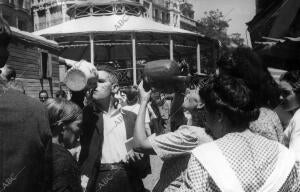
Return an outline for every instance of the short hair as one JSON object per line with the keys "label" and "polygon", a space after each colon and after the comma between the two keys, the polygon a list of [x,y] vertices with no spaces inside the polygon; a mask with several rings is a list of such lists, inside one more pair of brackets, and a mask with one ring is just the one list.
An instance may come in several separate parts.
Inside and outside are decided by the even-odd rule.
{"label": "short hair", "polygon": [[63,98],[67,98],[67,95],[65,91],[63,90],[58,90],[55,94],[56,98],[60,98],[59,97]]}
{"label": "short hair", "polygon": [[42,93],[46,93],[48,97],[48,92],[45,90],[41,90],[39,93],[39,98]]}
{"label": "short hair", "polygon": [[104,71],[108,73],[109,73],[109,81],[113,84],[118,84],[118,73],[116,72],[116,68],[114,66],[110,65],[98,65],[97,68],[98,71]]}
{"label": "short hair", "polygon": [[280,99],[281,91],[278,85],[272,77],[266,66],[263,63],[259,55],[255,53],[252,49],[244,47],[238,47],[227,52],[222,55],[220,59],[217,63],[217,66],[221,69],[221,73],[233,76],[234,77],[243,79],[246,84],[251,90],[253,93],[255,100],[253,101],[257,107],[266,106],[272,108],[276,106],[280,103]]}
{"label": "short hair", "polygon": [[127,102],[128,105],[132,105],[137,103],[138,101],[139,96],[137,87],[135,86],[127,86],[129,87],[124,87],[124,89],[122,89],[122,93],[123,92],[126,94]]}
{"label": "short hair", "polygon": [[63,98],[50,98],[45,102],[46,108],[47,106],[49,120],[50,126],[53,136],[57,136],[63,129],[62,125],[70,123],[74,121],[81,115],[82,115],[82,111],[79,106],[72,102]]}
{"label": "short hair", "polygon": [[10,29],[9,25],[5,19],[0,15],[0,46],[8,47],[9,44],[12,37],[12,33]]}
{"label": "short hair", "polygon": [[281,75],[280,80],[281,81],[285,81],[290,84],[295,92],[300,92],[300,70],[292,70],[294,71],[289,71]]}
{"label": "short hair", "polygon": [[[255,107],[251,101],[253,98],[250,90],[243,81],[243,80],[224,75],[220,74],[222,75],[212,77],[206,86],[199,91],[199,95],[203,100],[208,111],[214,112],[217,110],[221,110],[234,126],[237,126],[245,123],[249,125],[250,122],[256,120],[259,115],[259,110]],[[237,131],[244,131],[242,130],[234,130]]]}

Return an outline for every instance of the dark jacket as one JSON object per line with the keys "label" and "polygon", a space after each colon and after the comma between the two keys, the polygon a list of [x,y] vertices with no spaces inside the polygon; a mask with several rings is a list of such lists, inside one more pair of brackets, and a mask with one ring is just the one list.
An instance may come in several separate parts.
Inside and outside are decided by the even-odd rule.
{"label": "dark jacket", "polygon": [[[94,184],[94,180],[96,176],[97,172],[96,164],[101,162],[100,161],[102,153],[103,137],[103,113],[95,110],[92,106],[87,106],[83,111],[83,119],[82,128],[83,132],[80,139],[81,143],[81,151],[80,155],[79,162],[81,166],[81,174],[89,177],[89,182],[87,188],[88,189]],[[122,113],[126,129],[126,133],[127,139],[133,137],[134,125],[135,127],[136,114],[122,109]],[[133,171],[139,172],[138,175],[143,172],[150,172],[150,163],[146,162],[149,166],[145,165],[138,166],[143,170],[140,170],[140,168],[135,168],[137,169]]]}
{"label": "dark jacket", "polygon": [[52,189],[48,191],[57,192],[80,192],[82,191],[80,183],[80,171],[78,165],[76,161],[69,151],[65,148],[64,147],[57,144],[52,144],[52,165],[53,169],[52,184]]}
{"label": "dark jacket", "polygon": [[46,150],[51,144],[51,133],[46,109],[39,101],[29,97],[17,91],[9,89],[4,93],[0,94],[0,172],[0,191],[11,192],[20,192],[37,191],[41,192],[45,190],[45,175],[47,174],[47,170],[45,170],[46,160]]}

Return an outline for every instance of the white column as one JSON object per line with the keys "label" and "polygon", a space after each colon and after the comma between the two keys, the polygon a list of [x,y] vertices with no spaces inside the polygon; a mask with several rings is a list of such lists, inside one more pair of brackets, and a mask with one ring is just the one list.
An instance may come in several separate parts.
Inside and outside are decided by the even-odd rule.
{"label": "white column", "polygon": [[197,54],[196,52],[197,56],[197,73],[200,74],[201,72],[201,67],[200,52],[200,44],[198,38],[197,39]]}
{"label": "white column", "polygon": [[34,27],[34,31],[38,31],[39,29],[39,19],[37,10],[33,10],[33,17]]}
{"label": "white column", "polygon": [[172,36],[170,34],[169,36],[169,48],[170,56],[170,60],[174,60],[174,50],[172,49],[174,49]]}
{"label": "white column", "polygon": [[137,76],[136,61],[136,37],[134,33],[131,34],[132,46],[132,56],[133,72],[133,84],[136,85],[137,85]]}
{"label": "white column", "polygon": [[91,64],[95,65],[94,64],[94,38],[93,34],[91,34],[89,35],[90,41],[90,60]]}
{"label": "white column", "polygon": [[46,7],[46,27],[50,27],[51,25],[51,16],[50,7]]}
{"label": "white column", "polygon": [[63,23],[66,22],[67,12],[67,7],[66,2],[62,2],[62,8],[61,6],[62,10],[62,15]]}

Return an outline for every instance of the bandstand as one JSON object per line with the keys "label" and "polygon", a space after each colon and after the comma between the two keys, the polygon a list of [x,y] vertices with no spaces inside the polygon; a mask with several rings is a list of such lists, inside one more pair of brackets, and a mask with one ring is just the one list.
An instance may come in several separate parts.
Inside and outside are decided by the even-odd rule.
{"label": "bandstand", "polygon": [[159,59],[170,59],[172,60],[183,57],[187,58],[192,57],[196,58],[195,63],[198,73],[201,73],[200,50],[211,49],[217,46],[217,42],[200,34],[156,22],[147,17],[145,8],[141,4],[125,1],[113,1],[108,3],[88,2],[84,1],[69,8],[67,13],[71,17],[70,21],[35,32],[35,34],[44,36],[50,39],[58,42],[63,51],[60,57],[77,61],[84,59],[89,61],[95,65],[109,61],[125,61],[125,68],[132,68],[132,74],[133,84],[137,84],[137,60],[145,60],[147,61]]}

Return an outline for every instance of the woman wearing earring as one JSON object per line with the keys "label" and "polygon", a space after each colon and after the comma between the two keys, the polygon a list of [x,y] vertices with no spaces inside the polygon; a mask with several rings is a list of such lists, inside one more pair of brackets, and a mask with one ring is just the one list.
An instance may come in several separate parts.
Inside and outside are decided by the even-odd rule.
{"label": "woman wearing earring", "polygon": [[[183,173],[186,169],[191,150],[201,144],[212,141],[212,138],[206,134],[204,128],[193,126],[195,122],[191,121],[191,125],[181,125],[176,131],[158,135],[154,134],[148,137],[147,137],[145,129],[145,117],[147,105],[152,91],[146,92],[143,87],[143,82],[140,83],[139,88],[141,103],[135,126],[134,135],[134,150],[145,154],[156,155],[164,162],[161,170],[160,177],[155,186],[152,192],[173,191],[180,187],[183,179]],[[196,115],[193,114],[198,111],[196,109],[203,107],[200,97],[196,94],[188,93],[182,105],[185,109],[190,111],[192,117]]]}
{"label": "woman wearing earring", "polygon": [[82,111],[77,105],[72,102],[65,99],[58,98],[54,99],[49,99],[45,102],[48,110],[50,125],[52,133],[52,174],[50,179],[52,187],[48,191],[57,192],[81,192],[80,177],[80,172],[76,161],[68,150],[74,147],[78,138],[80,134],[80,126],[82,119]]}
{"label": "woman wearing earring", "polygon": [[264,137],[250,131],[249,127],[249,123],[257,119],[259,115],[259,109],[257,109],[251,100],[250,91],[242,80],[227,76],[219,76],[212,79],[205,88],[200,91],[200,95],[203,99],[207,113],[206,131],[216,140],[202,145],[193,150],[184,181],[179,191],[186,192],[192,191],[203,192],[258,192],[295,192],[300,190],[299,179],[299,162],[296,162],[294,154],[278,142],[270,140]]}

